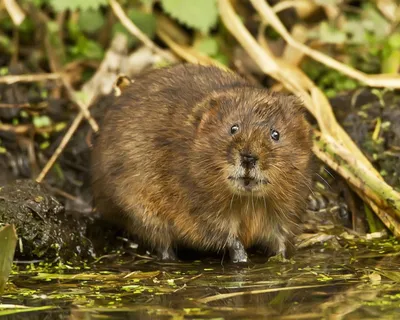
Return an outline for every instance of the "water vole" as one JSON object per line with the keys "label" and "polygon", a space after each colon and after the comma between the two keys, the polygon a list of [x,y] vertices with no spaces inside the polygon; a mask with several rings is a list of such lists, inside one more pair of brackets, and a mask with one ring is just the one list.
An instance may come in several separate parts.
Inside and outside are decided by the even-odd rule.
{"label": "water vole", "polygon": [[305,211],[311,178],[310,167],[311,145],[309,126],[304,118],[303,109],[295,97],[272,93],[263,88],[252,85],[234,73],[223,71],[215,67],[184,64],[176,66],[154,70],[135,79],[107,111],[100,134],[95,142],[92,158],[94,199],[97,209],[107,217],[122,224],[132,233],[158,252],[160,259],[174,259],[174,246],[182,245],[207,250],[228,250],[232,261],[247,261],[246,248],[257,245],[270,250],[273,254],[284,253],[296,230],[299,216]]}

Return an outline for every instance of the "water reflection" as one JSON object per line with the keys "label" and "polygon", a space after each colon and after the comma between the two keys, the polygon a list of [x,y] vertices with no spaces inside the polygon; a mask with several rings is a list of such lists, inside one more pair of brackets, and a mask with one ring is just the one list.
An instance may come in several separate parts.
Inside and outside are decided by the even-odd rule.
{"label": "water reflection", "polygon": [[291,261],[283,262],[252,257],[252,262],[246,266],[223,264],[218,260],[206,260],[202,262],[186,262],[174,264],[161,264],[149,261],[131,263],[130,260],[99,263],[88,270],[64,270],[61,275],[55,270],[48,275],[30,270],[11,276],[14,285],[2,299],[2,304],[22,304],[32,306],[52,306],[56,308],[15,315],[11,318],[36,319],[54,319],[62,315],[70,319],[247,319],[393,319],[400,310],[400,263],[397,243],[384,249],[381,245],[374,247],[369,246],[337,250],[321,247],[298,252]]}

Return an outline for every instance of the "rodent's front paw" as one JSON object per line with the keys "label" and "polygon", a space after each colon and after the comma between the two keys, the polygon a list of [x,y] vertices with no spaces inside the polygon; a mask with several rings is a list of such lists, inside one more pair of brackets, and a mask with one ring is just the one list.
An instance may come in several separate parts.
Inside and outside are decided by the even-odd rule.
{"label": "rodent's front paw", "polygon": [[230,260],[234,263],[245,263],[249,260],[248,259],[247,253],[242,243],[237,239],[233,239],[229,244],[228,247],[230,258]]}
{"label": "rodent's front paw", "polygon": [[244,263],[248,262],[248,257],[246,252],[244,251],[240,251],[238,252],[234,252],[234,254],[230,253],[230,257],[232,262],[235,263]]}
{"label": "rodent's front paw", "polygon": [[163,261],[176,261],[178,260],[172,248],[169,247],[169,248],[158,249],[157,252],[157,256],[158,260]]}

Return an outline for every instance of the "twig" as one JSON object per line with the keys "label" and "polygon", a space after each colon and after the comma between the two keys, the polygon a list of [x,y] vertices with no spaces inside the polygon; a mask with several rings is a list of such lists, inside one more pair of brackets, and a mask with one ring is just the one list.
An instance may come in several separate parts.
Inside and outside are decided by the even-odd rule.
{"label": "twig", "polygon": [[36,182],[41,183],[48,172],[54,164],[55,162],[66,146],[76,130],[79,126],[84,117],[82,110],[75,118],[73,122],[68,130],[64,136],[60,144],[55,151],[40,173],[36,180]]}
{"label": "twig", "polygon": [[73,101],[77,104],[80,109],[81,112],[89,123],[94,132],[98,132],[99,131],[99,127],[97,123],[93,118],[90,113],[88,109],[91,100],[89,97],[88,101],[84,102],[82,100],[77,94],[76,92],[71,86],[67,80],[66,80],[63,76],[62,81],[72,101]]}
{"label": "twig", "polygon": [[[68,81],[66,75],[61,73],[61,80],[71,100],[78,105],[78,106],[91,127],[93,131],[97,132],[99,129],[98,125],[91,115],[88,109],[88,106],[91,100],[91,98],[84,102],[81,97],[78,97],[76,91],[72,87]],[[53,71],[58,73],[61,69],[61,61],[60,56],[58,51],[55,55],[54,48],[50,40],[50,32],[48,27],[48,23],[49,19],[43,12],[39,12],[38,15],[42,23],[46,28],[46,35],[44,40],[45,46],[52,70]],[[61,51],[61,57],[63,54]]]}
{"label": "twig", "polygon": [[17,125],[7,124],[1,124],[0,122],[0,131],[8,132],[12,132],[16,134],[24,134],[32,132],[37,133],[42,133],[40,134],[46,133],[50,133],[56,131],[56,126],[54,125],[47,126],[36,128],[34,125],[30,124],[21,124]]}
{"label": "twig", "polygon": [[[278,292],[305,289],[317,288],[324,287],[332,285],[333,284],[320,284],[320,285],[298,286],[288,287],[284,287],[272,288],[256,290],[248,291],[235,292],[231,293],[221,294],[211,296],[197,300],[198,302],[203,303],[208,303],[214,301],[226,299],[238,296],[251,295],[258,294],[262,294],[274,292]],[[339,284],[334,284],[337,285]]]}
{"label": "twig", "polygon": [[[55,162],[64,149],[68,142],[71,138],[76,130],[79,126],[84,117],[82,111],[76,116],[76,117],[57,148],[55,152],[46,164],[42,171],[39,175],[36,180],[38,183],[42,182],[44,178]],[[117,41],[118,36],[112,41],[110,47],[105,56],[99,68],[101,70],[106,67],[110,63],[110,59],[112,60],[111,62],[115,63],[115,60],[119,58],[119,54],[121,50],[119,41]],[[97,93],[96,88],[90,87],[85,89],[85,84],[82,91],[86,94],[88,101],[93,101]]]}
{"label": "twig", "polygon": [[178,56],[187,61],[191,63],[197,64],[208,65],[214,65],[223,69],[227,69],[227,67],[218,61],[196,51],[191,48],[191,47],[178,44],[162,29],[164,28],[157,28],[157,34],[174,53]]}
{"label": "twig", "polygon": [[276,13],[292,8],[306,8],[311,5],[310,4],[308,1],[300,0],[289,0],[285,1],[281,1],[274,5],[273,7],[273,11]]}
{"label": "twig", "polygon": [[45,186],[51,191],[67,199],[74,201],[78,201],[79,199],[79,198],[68,193],[55,187],[53,187],[49,184],[44,182]]}
{"label": "twig", "polygon": [[170,57],[165,51],[160,48],[148,37],[129,19],[118,2],[115,0],[109,0],[110,5],[114,13],[120,21],[125,28],[133,35],[141,41],[144,45],[148,47],[168,61],[172,61]]}
{"label": "twig", "polygon": [[29,103],[0,103],[0,108],[12,108],[10,109],[17,108],[27,108],[31,107],[31,104]]}
{"label": "twig", "polygon": [[24,12],[15,0],[4,0],[4,4],[9,14],[13,21],[14,25],[18,26],[24,21],[26,16]]}
{"label": "twig", "polygon": [[62,73],[46,73],[42,74],[35,74],[15,75],[9,75],[0,77],[0,83],[11,84],[18,82],[32,82],[50,80],[56,80],[61,78],[62,77]]}
{"label": "twig", "polygon": [[17,125],[5,124],[0,124],[0,131],[8,132],[12,132],[16,134],[24,134],[34,128],[32,125],[28,124]]}
{"label": "twig", "polygon": [[33,104],[28,102],[16,103],[0,103],[0,108],[11,109],[20,108],[33,111],[40,110],[44,109],[48,107],[48,102],[46,101],[42,101],[38,103],[33,103]]}
{"label": "twig", "polygon": [[263,0],[250,0],[254,7],[258,12],[264,21],[273,27],[282,37],[287,43],[315,60],[328,66],[348,76],[373,87],[381,87],[400,88],[400,75],[394,75],[372,74],[368,75],[360,71],[350,67],[316,50],[312,49],[305,45],[297,41],[292,37],[283,24],[276,15],[273,9],[269,6],[267,2]]}

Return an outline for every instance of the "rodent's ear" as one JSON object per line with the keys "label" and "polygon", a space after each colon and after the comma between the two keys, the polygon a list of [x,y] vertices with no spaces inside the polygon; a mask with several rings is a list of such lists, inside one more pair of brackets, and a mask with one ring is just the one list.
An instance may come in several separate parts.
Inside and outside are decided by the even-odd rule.
{"label": "rodent's ear", "polygon": [[305,116],[308,112],[308,111],[303,102],[300,98],[294,95],[289,95],[285,97],[287,98],[286,102],[290,111],[294,113],[295,114],[297,114]]}
{"label": "rodent's ear", "polygon": [[221,103],[220,98],[216,98],[212,97],[212,98],[206,100],[202,102],[193,109],[189,121],[196,127],[198,131],[203,129],[206,123],[211,122],[209,121],[220,119],[220,107]]}
{"label": "rodent's ear", "polygon": [[124,91],[126,87],[133,83],[134,81],[127,76],[120,74],[113,85],[114,93],[115,91],[115,96],[117,96],[121,95],[122,91]]}

